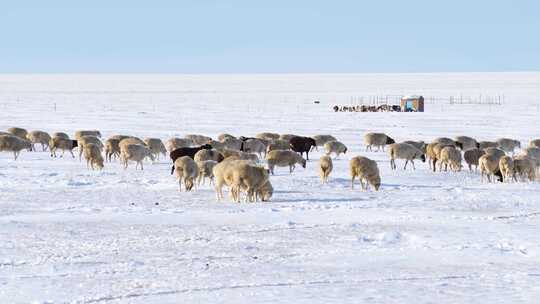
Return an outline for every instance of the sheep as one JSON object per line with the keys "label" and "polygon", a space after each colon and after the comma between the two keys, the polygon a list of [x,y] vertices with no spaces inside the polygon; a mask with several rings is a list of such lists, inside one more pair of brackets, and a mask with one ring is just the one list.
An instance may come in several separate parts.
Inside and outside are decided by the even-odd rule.
{"label": "sheep", "polygon": [[384,133],[366,133],[364,137],[364,142],[366,145],[366,151],[370,150],[371,152],[372,150],[372,146],[376,146],[377,148],[377,153],[380,149],[381,146],[383,151],[384,151],[385,145],[396,143],[395,142],[395,141]]}
{"label": "sheep", "polygon": [[334,136],[330,135],[316,135],[312,137],[315,140],[317,148],[319,146],[323,147],[325,143],[332,141],[337,141],[337,140]]}
{"label": "sheep", "polygon": [[51,139],[50,135],[46,132],[42,131],[32,131],[27,134],[27,138],[32,144],[32,150],[36,151],[34,150],[34,144],[41,144],[42,148],[42,151],[46,151],[49,146],[49,142]]}
{"label": "sheep", "polygon": [[195,145],[204,145],[208,143],[212,140],[212,138],[207,136],[195,134],[189,134],[185,136],[186,139],[190,139]]}
{"label": "sheep", "polygon": [[182,156],[174,161],[174,166],[176,170],[176,175],[178,180],[179,186],[179,192],[182,188],[182,183],[183,181],[186,191],[191,191],[194,185],[194,182],[197,177],[199,173],[199,168],[197,164],[191,157],[187,156]]}
{"label": "sheep", "polygon": [[159,161],[159,154],[163,154],[164,158],[165,157],[167,152],[165,146],[161,140],[162,139],[156,138],[146,138],[145,137],[144,142],[156,159]]}
{"label": "sheep", "polygon": [[274,189],[269,179],[264,183],[264,184],[260,186],[256,193],[256,201],[259,197],[263,202],[269,201],[273,195]]}
{"label": "sheep", "polygon": [[479,144],[474,138],[466,136],[459,136],[455,137],[455,142],[461,144],[457,147],[461,147],[461,150],[465,151],[471,149],[480,148],[480,146]]}
{"label": "sheep", "polygon": [[289,142],[291,138],[296,137],[299,135],[289,134],[281,134],[279,138],[281,140],[283,140]]}
{"label": "sheep", "polygon": [[257,154],[251,153],[241,152],[240,150],[239,159],[244,160],[249,160],[255,163],[258,163],[260,160]]}
{"label": "sheep", "polygon": [[0,136],[7,136],[5,135],[10,136],[16,136],[11,133],[0,131]]}
{"label": "sheep", "polygon": [[51,151],[51,157],[57,157],[56,152],[57,148],[62,150],[62,155],[59,157],[63,157],[64,154],[67,149],[71,154],[74,159],[76,155],[74,155],[72,150],[76,147],[78,146],[78,142],[75,140],[68,139],[64,137],[55,136],[53,137],[52,137],[49,143],[50,153]]}
{"label": "sheep", "polygon": [[266,155],[266,146],[262,140],[258,139],[248,139],[243,142],[243,149],[241,149],[245,152],[253,153],[257,153],[261,158],[262,154]]}
{"label": "sheep", "polygon": [[295,136],[289,140],[289,143],[292,150],[299,153],[303,156],[304,151],[306,154],[306,159],[309,160],[309,153],[312,149],[316,147],[316,144],[314,139],[309,137]]}
{"label": "sheep", "polygon": [[21,138],[17,136],[11,135],[0,135],[0,152],[5,151],[10,151],[14,153],[14,160],[17,160],[21,150],[26,149],[31,152],[32,146],[32,145],[30,141]]}
{"label": "sheep", "polygon": [[224,157],[221,153],[214,149],[203,149],[196,152],[193,158],[196,162],[201,162],[211,160],[218,162],[221,162],[224,158]]}
{"label": "sheep", "polygon": [[[214,147],[210,146],[212,145],[206,144],[201,146],[195,147],[185,147],[176,149],[171,152],[170,153],[170,157],[173,162],[173,163],[179,158],[184,156],[188,156],[192,158],[193,159],[196,153],[201,150],[205,149],[210,150]],[[174,165],[173,164],[171,171],[171,175],[172,175],[175,169]]]}
{"label": "sheep", "polygon": [[322,184],[327,183],[329,176],[333,169],[333,163],[331,157],[326,155],[322,155],[319,161],[319,173],[321,180]]}
{"label": "sheep", "polygon": [[226,138],[222,143],[224,147],[224,148],[238,151],[242,150],[243,145],[243,141],[239,139],[233,138]]}
{"label": "sheep", "polygon": [[56,132],[54,133],[53,133],[51,137],[54,138],[54,137],[58,137],[66,139],[69,139],[69,135],[67,133],[61,132]]}
{"label": "sheep", "polygon": [[221,133],[223,134],[219,134],[217,138],[218,140],[218,141],[222,142],[227,138],[231,138],[236,139],[236,137],[232,135],[225,133]]}
{"label": "sheep", "polygon": [[532,159],[535,163],[536,167],[540,169],[540,148],[532,147],[528,147],[530,148],[527,148],[522,151],[521,155],[526,156]]}
{"label": "sheep", "polygon": [[83,153],[84,147],[84,146],[91,143],[96,145],[101,149],[103,149],[103,145],[99,138],[90,135],[86,135],[81,137],[76,141],[78,142],[77,144],[79,148],[79,159],[80,161]]}
{"label": "sheep", "polygon": [[517,148],[521,148],[521,144],[520,141],[508,138],[500,138],[496,140],[497,145],[498,143],[498,148],[506,152],[512,153],[513,154],[515,149]]}
{"label": "sheep", "polygon": [[119,144],[120,140],[118,139],[112,138],[108,138],[105,142],[105,152],[106,160],[111,163],[113,155],[116,158],[120,156],[120,149]]}
{"label": "sheep", "polygon": [[99,138],[101,138],[101,134],[100,131],[96,130],[79,130],[75,132],[74,137],[77,140],[81,139],[84,136],[93,136]]}
{"label": "sheep", "polygon": [[439,171],[442,171],[442,167],[444,164],[445,168],[445,171],[447,171],[448,165],[455,172],[461,171],[462,166],[461,161],[462,163],[462,159],[461,152],[453,146],[445,146],[440,152],[440,158]]}
{"label": "sheep", "polygon": [[96,166],[98,170],[100,170],[104,168],[103,159],[101,153],[101,148],[97,145],[92,143],[88,143],[83,146],[85,147],[80,150],[82,150],[84,154],[84,158],[86,159],[87,163],[87,168],[91,168],[93,170],[97,169],[93,166]]}
{"label": "sheep", "polygon": [[19,138],[27,140],[27,136],[28,132],[26,129],[17,127],[11,127],[7,129],[7,132]]}
{"label": "sheep", "polygon": [[237,156],[238,158],[242,158],[240,157],[242,153],[241,151],[226,149],[218,149],[219,153],[221,153],[225,159],[231,156]]}
{"label": "sheep", "polygon": [[498,144],[496,142],[490,141],[482,141],[478,142],[479,145],[479,149],[485,150],[484,149],[492,147],[493,148],[498,148]]}
{"label": "sheep", "polygon": [[290,150],[291,148],[290,143],[282,140],[276,140],[267,145],[266,152],[267,153],[274,150]]}
{"label": "sheep", "polygon": [[503,177],[501,172],[499,168],[499,160],[500,158],[495,155],[493,155],[485,154],[479,158],[479,167],[481,174],[481,178],[483,182],[484,178],[484,175],[486,175],[489,182],[491,182],[491,177],[492,175],[496,175],[498,177],[498,181],[502,182],[503,181]]}
{"label": "sheep", "polygon": [[426,150],[427,159],[428,157],[430,160],[430,167],[432,167],[434,173],[436,170],[436,164],[437,162],[440,158],[440,153],[443,148],[448,146],[455,147],[454,145],[450,144],[446,144],[435,142],[427,145]]}
{"label": "sheep", "polygon": [[479,163],[478,162],[480,157],[485,154],[484,150],[479,149],[477,148],[473,148],[475,149],[470,149],[465,151],[463,157],[468,165],[470,171],[472,172],[472,167],[474,164],[475,168],[475,171],[477,171]]}
{"label": "sheep", "polygon": [[274,141],[279,139],[280,137],[280,135],[276,133],[273,133],[266,132],[257,134],[256,135],[255,137],[259,139],[264,139],[270,141]]}
{"label": "sheep", "polygon": [[514,171],[514,163],[512,158],[508,156],[504,156],[500,158],[499,162],[499,166],[501,173],[503,177],[503,181],[507,180],[509,181],[513,180],[517,182],[517,180]]}
{"label": "sheep", "polygon": [[306,168],[306,160],[300,155],[292,151],[286,150],[273,150],[267,154],[266,158],[270,172],[273,176],[274,172],[274,166],[278,166],[282,167],[289,166],[290,172],[291,174],[295,168],[295,164],[300,164],[304,168]]}
{"label": "sheep", "polygon": [[522,155],[518,156],[513,159],[514,167],[515,174],[519,175],[522,179],[526,177],[530,180],[528,181],[534,181],[536,178],[536,172],[535,174],[536,169],[536,165],[534,160],[526,156]]}
{"label": "sheep", "polygon": [[533,139],[535,140],[531,140],[529,143],[528,147],[531,147],[540,148],[540,139]]}
{"label": "sheep", "polygon": [[426,143],[423,141],[414,141],[408,140],[410,141],[405,141],[401,143],[409,144],[415,147],[420,150],[421,150],[425,155],[427,146]]}
{"label": "sheep", "polygon": [[132,137],[133,136],[125,135],[112,135],[114,136],[110,136],[109,139],[114,139],[120,141],[124,139]]}
{"label": "sheep", "polygon": [[446,137],[440,137],[435,139],[431,142],[438,143],[445,145],[452,145],[460,148],[461,150],[462,148],[461,144],[460,144],[454,140],[451,139]]}
{"label": "sheep", "polygon": [[405,159],[406,161],[403,169],[406,170],[406,166],[410,160],[411,163],[415,171],[414,159],[421,159],[423,163],[426,161],[426,157],[424,153],[420,150],[414,146],[406,143],[395,143],[390,145],[389,144],[388,152],[390,156],[391,160],[390,161],[391,169],[395,170],[397,167],[395,163],[395,159]]}
{"label": "sheep", "polygon": [[212,171],[214,178],[216,197],[217,201],[220,201],[223,197],[222,189],[223,185],[231,186],[232,182],[230,179],[226,179],[226,175],[228,168],[236,164],[241,163],[252,163],[251,161],[245,160],[239,160],[234,157],[230,157],[215,165]]}
{"label": "sheep", "polygon": [[213,169],[218,163],[217,161],[211,160],[207,160],[203,161],[196,161],[197,164],[199,169],[198,180],[198,185],[204,184],[205,178],[208,177],[210,181],[210,184],[212,184],[214,176],[213,173]]}
{"label": "sheep", "polygon": [[484,148],[484,152],[488,155],[493,155],[497,157],[497,160],[506,155],[505,152],[497,148],[490,147],[485,149]]}
{"label": "sheep", "polygon": [[338,141],[329,141],[324,144],[324,147],[326,151],[326,155],[331,155],[329,154],[334,153],[336,154],[335,158],[338,158],[340,153],[346,154],[346,153],[348,150],[346,146],[342,143]]}
{"label": "sheep", "polygon": [[225,177],[230,185],[233,196],[233,200],[236,202],[240,202],[240,190],[243,189],[247,192],[246,201],[255,201],[257,193],[259,190],[266,182],[269,178],[269,174],[268,170],[262,167],[248,163],[242,162],[236,162],[229,166],[225,173]]}
{"label": "sheep", "polygon": [[[358,177],[363,190],[367,190],[368,186],[368,183],[374,187],[377,192],[379,189],[381,184],[381,180],[378,167],[376,162],[368,158],[361,156],[355,156],[350,161],[351,189],[354,189],[354,182],[356,177]],[[364,181],[366,182],[364,186]]]}
{"label": "sheep", "polygon": [[133,144],[137,144],[139,145],[146,146],[146,143],[141,139],[137,137],[129,137],[121,140],[120,140],[119,144],[120,150],[122,150],[122,147],[125,146]]}
{"label": "sheep", "polygon": [[155,160],[154,156],[149,148],[143,145],[137,144],[128,144],[126,145],[121,145],[120,148],[121,153],[120,154],[120,158],[124,165],[124,169],[127,169],[129,160],[137,162],[136,163],[135,171],[140,164],[141,170],[144,170],[143,166],[143,162],[144,158],[149,157],[153,161]]}
{"label": "sheep", "polygon": [[191,139],[181,138],[170,138],[165,142],[166,149],[169,153],[177,149],[182,148],[189,147],[195,144],[193,142]]}

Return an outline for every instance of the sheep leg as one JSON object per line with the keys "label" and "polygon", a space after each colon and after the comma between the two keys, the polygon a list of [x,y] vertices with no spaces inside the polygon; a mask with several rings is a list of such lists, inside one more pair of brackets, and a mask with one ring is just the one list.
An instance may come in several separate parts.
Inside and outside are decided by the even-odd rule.
{"label": "sheep leg", "polygon": [[411,160],[411,163],[413,167],[413,170],[415,170],[414,160]]}
{"label": "sheep leg", "polygon": [[14,155],[14,160],[17,160],[18,155],[17,151],[13,151]]}
{"label": "sheep leg", "polygon": [[351,181],[351,189],[354,189],[354,183],[355,177],[353,174]]}
{"label": "sheep leg", "polygon": [[436,172],[436,164],[437,160],[435,157],[432,161],[433,172]]}
{"label": "sheep leg", "polygon": [[360,182],[362,190],[365,191],[367,190],[367,180],[364,185],[364,179],[362,178],[360,178]]}
{"label": "sheep leg", "polygon": [[139,161],[141,169],[142,172],[144,170],[143,166],[143,162],[141,161]]}
{"label": "sheep leg", "polygon": [[407,158],[403,169],[406,170],[406,166],[407,166],[409,160]]}

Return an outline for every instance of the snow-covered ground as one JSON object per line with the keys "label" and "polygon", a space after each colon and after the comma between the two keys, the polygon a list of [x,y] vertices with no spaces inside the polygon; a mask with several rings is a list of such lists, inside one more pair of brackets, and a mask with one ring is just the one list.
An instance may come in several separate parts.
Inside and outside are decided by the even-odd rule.
{"label": "snow-covered ground", "polygon": [[[482,184],[479,175],[465,170],[457,174],[429,172],[427,164],[417,162],[417,171],[390,170],[388,154],[363,151],[362,136],[369,131],[383,131],[399,141],[414,139],[428,141],[439,136],[469,135],[485,141],[510,136],[526,145],[531,138],[540,138],[540,73],[472,73],[464,74],[266,75],[0,75],[0,130],[16,126],[53,132],[92,128],[101,130],[104,136],[126,134],[166,138],[190,133],[251,135],[265,131],[306,135],[332,134],[349,146],[349,153],[335,161],[330,183],[321,186],[316,167],[321,151],[314,153],[306,169],[298,168],[291,176],[284,167],[270,178],[276,190],[271,203],[216,203],[213,189],[208,184],[190,193],[179,193],[167,160],[145,165],[145,171],[123,170],[118,162],[107,164],[102,172],[87,170],[85,164],[69,157],[51,159],[48,153],[23,152],[16,162],[9,153],[0,153],[0,303],[259,303],[537,303],[540,289],[540,183]],[[330,106],[349,103],[351,97],[380,94],[421,94],[432,96],[505,94],[505,105],[452,105],[441,103],[426,104],[426,113],[334,113]],[[358,154],[377,160],[383,184],[379,192],[351,190],[347,161]]]}

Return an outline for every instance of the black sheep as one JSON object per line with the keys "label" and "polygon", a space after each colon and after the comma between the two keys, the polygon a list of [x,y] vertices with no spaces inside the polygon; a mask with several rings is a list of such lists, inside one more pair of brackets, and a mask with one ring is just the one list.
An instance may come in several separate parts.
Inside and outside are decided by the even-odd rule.
{"label": "black sheep", "polygon": [[309,137],[295,136],[290,139],[289,142],[291,149],[296,152],[301,154],[303,156],[304,151],[306,154],[306,159],[309,160],[309,153],[313,147],[316,147],[316,143],[314,139]]}
{"label": "black sheep", "polygon": [[192,158],[193,159],[195,154],[199,151],[204,149],[208,149],[209,150],[213,148],[210,144],[206,144],[198,147],[184,147],[176,149],[170,152],[170,157],[173,161],[173,165],[171,171],[171,176],[174,172],[174,162],[179,158],[184,156],[188,156]]}

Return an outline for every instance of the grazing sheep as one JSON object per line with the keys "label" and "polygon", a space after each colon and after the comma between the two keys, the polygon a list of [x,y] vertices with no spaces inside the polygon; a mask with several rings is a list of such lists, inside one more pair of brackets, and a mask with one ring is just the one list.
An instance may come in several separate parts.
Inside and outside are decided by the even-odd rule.
{"label": "grazing sheep", "polygon": [[225,178],[230,186],[234,202],[240,202],[240,190],[244,190],[247,192],[246,201],[252,202],[256,200],[257,191],[265,184],[269,177],[268,174],[268,170],[259,166],[244,162],[235,162],[226,168],[224,179]]}
{"label": "grazing sheep", "polygon": [[55,136],[53,137],[52,137],[49,143],[50,153],[51,151],[51,157],[57,157],[56,152],[57,148],[62,150],[62,155],[59,157],[63,157],[65,151],[68,150],[71,154],[74,159],[76,155],[74,155],[72,150],[76,147],[78,146],[78,144],[77,140],[72,140],[68,138],[56,136]]}
{"label": "grazing sheep", "polygon": [[279,138],[281,140],[283,140],[289,142],[291,138],[296,137],[298,137],[298,135],[290,134],[281,134]]}
{"label": "grazing sheep", "polygon": [[333,141],[337,141],[337,140],[334,136],[330,135],[316,135],[312,137],[315,141],[316,142],[316,146],[321,146],[321,147],[328,142]]}
{"label": "grazing sheep", "polygon": [[101,150],[100,146],[97,145],[92,143],[86,143],[82,149],[85,158],[87,162],[87,168],[92,168],[90,169],[95,170],[97,168],[99,170],[103,169],[104,165],[103,162],[104,162],[101,154]]}
{"label": "grazing sheep", "polygon": [[517,180],[514,171],[514,163],[512,158],[508,156],[504,156],[500,158],[499,162],[499,166],[501,173],[503,177],[503,181],[511,181],[512,179],[517,182]]}
{"label": "grazing sheep", "polygon": [[190,147],[194,145],[193,141],[191,139],[181,138],[170,138],[165,142],[166,149],[169,153],[177,149],[182,148]]}
{"label": "grazing sheep", "polygon": [[479,149],[483,149],[482,150],[489,148],[498,148],[498,144],[496,142],[490,141],[480,141],[479,144]]}
{"label": "grazing sheep", "polygon": [[327,156],[328,155],[324,155],[320,157],[319,166],[319,172],[322,184],[327,183],[328,179],[329,176],[333,169],[333,163],[331,157]]}
{"label": "grazing sheep", "polygon": [[148,147],[138,144],[129,144],[125,145],[121,145],[120,148],[121,153],[120,154],[120,158],[124,165],[124,169],[127,169],[129,160],[137,162],[136,163],[135,171],[140,164],[141,170],[144,170],[143,166],[143,162],[144,158],[149,157],[153,161],[155,160],[153,155]]}
{"label": "grazing sheep", "polygon": [[79,160],[81,160],[82,154],[83,154],[84,146],[91,143],[96,145],[101,149],[103,149],[103,145],[99,138],[90,135],[86,135],[81,137],[77,140],[78,142],[77,144],[79,148]]}
{"label": "grazing sheep", "polygon": [[517,148],[521,148],[521,144],[520,141],[508,138],[500,138],[496,140],[496,144],[497,143],[499,148],[502,150],[513,154],[515,149]]}
{"label": "grazing sheep", "polygon": [[444,137],[440,137],[435,139],[431,142],[438,143],[445,145],[450,145],[455,146],[460,148],[462,147],[457,145],[459,144],[455,141],[449,138]]}
{"label": "grazing sheep", "polygon": [[461,171],[462,165],[462,159],[461,152],[453,146],[445,146],[440,152],[440,158],[439,171],[442,171],[442,167],[444,164],[445,168],[445,171],[447,171],[449,165],[454,172],[458,172]]}
{"label": "grazing sheep", "polygon": [[226,138],[222,143],[225,149],[227,149],[241,151],[243,146],[243,141],[239,139],[233,138]]}
{"label": "grazing sheep", "polygon": [[186,139],[190,139],[195,145],[204,145],[208,143],[212,140],[212,138],[207,136],[195,134],[189,134],[185,136]]}
{"label": "grazing sheep", "polygon": [[174,165],[176,172],[176,176],[178,180],[179,186],[179,192],[182,188],[182,183],[183,181],[186,191],[191,191],[194,185],[194,182],[197,177],[199,173],[199,169],[197,164],[191,157],[187,156],[182,156],[174,161]]}
{"label": "grazing sheep", "polygon": [[113,155],[117,159],[120,155],[120,149],[119,145],[120,139],[110,138],[105,141],[105,152],[106,160],[111,163]]}
{"label": "grazing sheep", "polygon": [[249,160],[255,163],[258,163],[260,160],[257,154],[251,153],[241,152],[240,150],[239,159],[244,160]]}
{"label": "grazing sheep", "polygon": [[221,153],[214,149],[203,149],[196,152],[193,158],[196,162],[201,162],[211,160],[218,162],[221,162],[224,158],[224,157]]}
{"label": "grazing sheep", "polygon": [[46,132],[42,131],[32,131],[27,134],[27,138],[32,144],[32,150],[36,151],[34,147],[34,144],[41,144],[42,148],[42,151],[46,151],[49,146],[49,142],[51,139],[50,135]]}
{"label": "grazing sheep", "polygon": [[499,159],[504,156],[506,155],[505,152],[497,148],[490,147],[485,149],[484,148],[484,152],[488,155],[492,155],[497,157],[497,159]]}
{"label": "grazing sheep", "polygon": [[240,160],[241,157],[240,157],[242,153],[241,151],[226,149],[218,149],[219,153],[221,153],[225,159],[226,158],[233,156],[237,156]]}
{"label": "grazing sheep", "polygon": [[489,182],[491,182],[491,176],[494,175],[498,177],[498,181],[502,182],[503,181],[503,177],[501,172],[499,168],[499,160],[500,158],[495,155],[492,155],[486,154],[482,156],[481,156],[479,160],[479,167],[481,174],[481,178],[483,182],[484,178],[484,175],[486,175]]}
{"label": "grazing sheep", "polygon": [[270,200],[273,194],[274,189],[269,179],[264,183],[264,184],[260,186],[256,193],[256,200],[261,199],[261,201],[265,202]]}
{"label": "grazing sheep", "polygon": [[19,138],[27,140],[27,134],[28,134],[27,130],[22,128],[16,127],[12,127],[7,129],[7,132]]}
{"label": "grazing sheep", "polygon": [[197,164],[199,169],[198,180],[198,185],[204,184],[205,178],[208,177],[210,181],[210,184],[212,184],[214,176],[213,173],[213,169],[218,163],[217,161],[211,160],[207,160],[203,161],[196,161]]}
{"label": "grazing sheep", "polygon": [[61,132],[56,132],[54,133],[53,133],[51,137],[60,137],[65,139],[69,139],[69,135],[67,133]]}
{"label": "grazing sheep", "polygon": [[266,158],[270,172],[273,176],[275,166],[282,167],[289,167],[291,174],[295,168],[295,164],[300,164],[304,168],[306,168],[306,160],[300,155],[295,152],[287,150],[273,150],[267,154]]}
{"label": "grazing sheep", "polygon": [[419,149],[412,145],[405,143],[395,143],[390,145],[389,144],[388,152],[390,156],[391,160],[390,161],[391,169],[395,170],[397,167],[395,163],[395,159],[405,159],[406,161],[403,169],[405,170],[407,165],[409,161],[411,162],[414,170],[415,170],[414,159],[421,159],[423,163],[426,161],[426,157],[424,153]]}
{"label": "grazing sheep", "polygon": [[115,139],[119,141],[123,140],[124,139],[132,137],[133,136],[125,135],[115,135],[108,137],[111,139]]}
{"label": "grazing sheep", "polygon": [[279,139],[280,137],[280,135],[276,133],[263,132],[265,133],[260,133],[255,136],[256,138],[261,139],[262,139],[270,141],[274,141]]}
{"label": "grazing sheep", "polygon": [[526,156],[521,155],[516,157],[513,160],[514,164],[514,168],[515,174],[519,175],[522,179],[527,178],[530,180],[528,181],[534,181],[536,178],[536,165],[534,160]]}
{"label": "grazing sheep", "polygon": [[277,150],[290,150],[291,148],[290,143],[282,140],[275,140],[267,145],[267,148],[266,153],[269,153],[270,151]]}
{"label": "grazing sheep", "polygon": [[141,139],[137,137],[129,137],[121,140],[120,140],[119,144],[120,150],[122,150],[122,147],[125,146],[133,144],[137,144],[139,145],[146,146],[146,143]]}
{"label": "grazing sheep", "polygon": [[470,171],[472,172],[472,167],[474,164],[475,168],[475,171],[477,171],[479,163],[478,162],[480,157],[485,154],[484,150],[479,149],[477,148],[473,148],[475,149],[470,149],[465,151],[464,153],[464,157],[465,161],[468,165]]}
{"label": "grazing sheep", "polygon": [[[226,158],[226,159],[214,166],[213,172],[215,183],[216,198],[219,202],[223,197],[222,189],[223,185],[232,186],[232,180],[226,178],[226,175],[228,168],[242,162],[253,164],[249,161],[245,160],[239,160],[234,157]],[[232,190],[231,193],[232,195]]]}
{"label": "grazing sheep", "polygon": [[377,153],[380,149],[381,146],[383,151],[384,151],[384,147],[389,144],[393,144],[396,142],[391,138],[383,133],[366,133],[364,137],[364,142],[366,145],[366,151],[370,150],[371,152],[372,150],[372,146],[376,146],[377,148]]}
{"label": "grazing sheep", "polygon": [[159,161],[159,154],[163,154],[164,158],[165,157],[167,152],[165,146],[161,140],[162,139],[156,138],[146,138],[145,137],[144,142],[156,159]]}
{"label": "grazing sheep", "polygon": [[77,140],[81,139],[84,136],[92,136],[96,137],[101,138],[101,134],[100,131],[96,130],[79,130],[75,132],[74,137]]}
{"label": "grazing sheep", "polygon": [[236,139],[236,137],[232,135],[225,133],[221,133],[223,134],[218,135],[218,141],[222,142],[227,138],[231,138]]}
{"label": "grazing sheep", "polygon": [[356,177],[358,177],[363,190],[367,190],[368,183],[374,187],[377,192],[381,184],[381,180],[378,167],[376,162],[368,158],[361,156],[355,156],[350,161],[351,189],[354,189],[354,181]]}
{"label": "grazing sheep", "polygon": [[329,155],[332,153],[334,153],[336,154],[335,158],[338,158],[340,153],[346,154],[347,150],[348,151],[346,146],[342,143],[338,141],[329,141],[324,144],[324,147],[326,151],[326,154]]}
{"label": "grazing sheep", "polygon": [[[176,149],[171,152],[170,153],[170,157],[173,162],[173,163],[179,158],[184,156],[188,156],[194,159],[195,154],[199,151],[205,149],[210,150],[214,147],[208,144],[207,144],[197,147],[185,147]],[[171,175],[172,175],[175,169],[174,165],[173,164],[171,171]]]}
{"label": "grazing sheep", "polygon": [[426,154],[428,159],[429,157],[430,161],[430,166],[433,170],[434,173],[436,170],[436,165],[438,160],[440,160],[440,153],[443,148],[448,146],[451,147],[455,147],[454,145],[450,145],[441,143],[430,143],[426,148]]}
{"label": "grazing sheep", "polygon": [[257,153],[262,158],[262,154],[266,155],[266,146],[264,142],[262,140],[258,139],[248,139],[243,142],[243,149],[241,149],[245,152],[253,153]]}
{"label": "grazing sheep", "polygon": [[481,148],[479,144],[474,138],[466,136],[458,136],[456,137],[455,138],[455,142],[460,144],[456,146],[461,147],[461,150],[465,151],[468,150],[477,148]]}
{"label": "grazing sheep", "polygon": [[425,154],[426,152],[427,146],[425,142],[423,141],[414,141],[408,140],[410,141],[405,141],[401,143],[409,144],[415,147],[420,150]]}
{"label": "grazing sheep", "polygon": [[306,159],[309,160],[309,153],[312,149],[316,147],[315,139],[308,137],[295,136],[289,140],[289,143],[292,150],[299,153],[303,156],[303,153],[306,153]]}
{"label": "grazing sheep", "polygon": [[521,155],[526,156],[530,158],[534,161],[535,161],[536,167],[540,169],[540,148],[533,147],[529,147],[529,148],[524,149],[521,154]]}
{"label": "grazing sheep", "polygon": [[540,148],[540,139],[533,139],[535,140],[531,140],[529,143],[528,147]]}
{"label": "grazing sheep", "polygon": [[14,160],[17,160],[21,150],[26,149],[31,152],[32,146],[32,145],[30,141],[21,138],[17,136],[11,135],[0,135],[0,152],[7,151],[13,152],[14,154]]}

